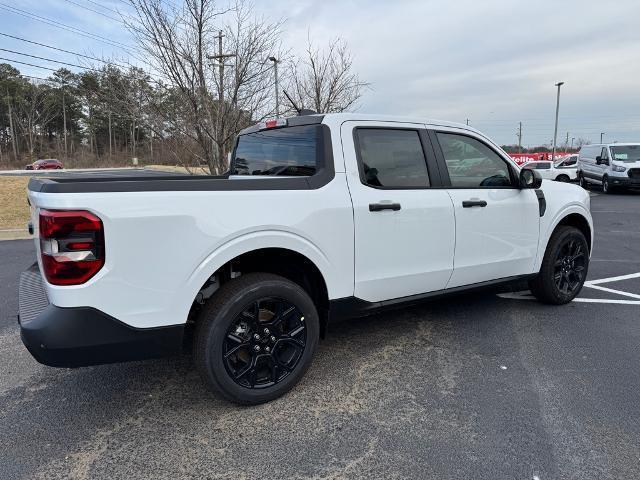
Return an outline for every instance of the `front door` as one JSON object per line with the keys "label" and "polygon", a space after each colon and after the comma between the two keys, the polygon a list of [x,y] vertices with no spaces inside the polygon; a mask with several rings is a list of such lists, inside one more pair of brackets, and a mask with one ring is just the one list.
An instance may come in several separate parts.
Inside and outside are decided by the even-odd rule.
{"label": "front door", "polygon": [[455,222],[452,202],[446,190],[434,188],[440,182],[436,163],[423,125],[392,122],[350,122],[343,123],[341,130],[346,176],[353,204],[355,231],[355,275],[354,296],[372,302],[389,300],[444,289],[452,273],[455,236]]}
{"label": "front door", "polygon": [[537,252],[540,220],[538,199],[534,190],[517,188],[516,169],[480,136],[472,133],[451,130],[434,132],[431,136],[443,170],[448,174],[448,191],[454,205],[456,221],[456,241],[453,273],[447,287],[451,288],[532,273]]}

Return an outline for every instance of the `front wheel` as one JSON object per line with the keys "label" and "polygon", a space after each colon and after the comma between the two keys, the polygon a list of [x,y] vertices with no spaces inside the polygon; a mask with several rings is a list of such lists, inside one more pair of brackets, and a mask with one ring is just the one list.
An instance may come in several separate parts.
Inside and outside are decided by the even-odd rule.
{"label": "front wheel", "polygon": [[580,173],[579,178],[579,184],[583,189],[588,190],[589,188],[589,184],[584,177],[582,173]]}
{"label": "front wheel", "polygon": [[560,226],[553,233],[548,243],[539,273],[529,284],[531,291],[536,298],[544,303],[559,305],[569,303],[581,290],[587,275],[589,263],[589,248],[588,243],[583,233],[575,227],[565,226]]}
{"label": "front wheel", "polygon": [[603,193],[607,194],[612,193],[611,187],[607,176],[604,176],[602,180],[602,187]]}
{"label": "front wheel", "polygon": [[570,177],[564,174],[560,174],[555,180],[561,182],[565,182],[565,183],[570,181]]}
{"label": "front wheel", "polygon": [[270,401],[289,391],[302,377],[310,365],[317,346],[319,335],[319,317],[313,301],[299,285],[277,275],[262,273],[249,273],[227,283],[214,295],[204,308],[199,317],[195,340],[194,357],[196,366],[208,386],[229,400],[241,404],[250,405]]}

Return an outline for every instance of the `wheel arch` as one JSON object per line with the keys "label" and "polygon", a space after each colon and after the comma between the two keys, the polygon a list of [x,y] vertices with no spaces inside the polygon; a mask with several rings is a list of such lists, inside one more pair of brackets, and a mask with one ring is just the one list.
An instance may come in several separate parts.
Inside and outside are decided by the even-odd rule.
{"label": "wheel arch", "polygon": [[188,290],[183,293],[183,299],[188,299],[189,304],[185,305],[187,321],[192,321],[197,316],[198,306],[197,300],[200,293],[209,283],[214,274],[220,285],[230,280],[236,275],[251,272],[261,272],[277,274],[298,284],[308,293],[316,305],[321,319],[322,334],[324,333],[331,291],[331,282],[333,271],[326,256],[307,239],[288,232],[267,232],[263,231],[242,236],[224,244],[208,255],[194,271],[188,282]]}
{"label": "wheel arch", "polygon": [[547,230],[539,245],[538,253],[535,265],[535,272],[539,270],[550,239],[554,232],[561,226],[571,226],[580,230],[586,236],[590,256],[593,248],[593,226],[588,213],[584,209],[577,206],[572,206],[558,214]]}
{"label": "wheel arch", "polygon": [[592,248],[592,231],[591,226],[586,218],[582,215],[578,213],[570,213],[561,219],[556,225],[553,231],[554,231],[560,226],[571,226],[576,228],[584,234],[588,244],[590,253]]}

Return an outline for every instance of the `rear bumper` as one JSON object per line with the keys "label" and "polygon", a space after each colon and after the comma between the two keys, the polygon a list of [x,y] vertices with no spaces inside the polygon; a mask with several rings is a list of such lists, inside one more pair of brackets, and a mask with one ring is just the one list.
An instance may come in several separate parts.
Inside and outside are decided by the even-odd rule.
{"label": "rear bumper", "polygon": [[48,366],[61,367],[76,367],[162,357],[178,354],[182,351],[184,329],[184,325],[178,325],[146,329],[133,328],[102,312],[90,307],[64,308],[49,304],[42,283],[37,264],[33,266],[22,274],[20,282],[20,313],[19,318],[22,342],[37,361]]}

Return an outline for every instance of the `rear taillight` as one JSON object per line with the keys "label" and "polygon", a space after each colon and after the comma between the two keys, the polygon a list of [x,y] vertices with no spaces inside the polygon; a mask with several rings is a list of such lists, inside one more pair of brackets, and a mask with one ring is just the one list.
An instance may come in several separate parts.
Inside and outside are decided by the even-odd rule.
{"label": "rear taillight", "polygon": [[41,209],[39,215],[39,229],[42,264],[45,277],[49,283],[56,285],[76,285],[84,283],[97,273],[103,267],[105,257],[103,224],[98,217],[88,211],[55,211]]}

